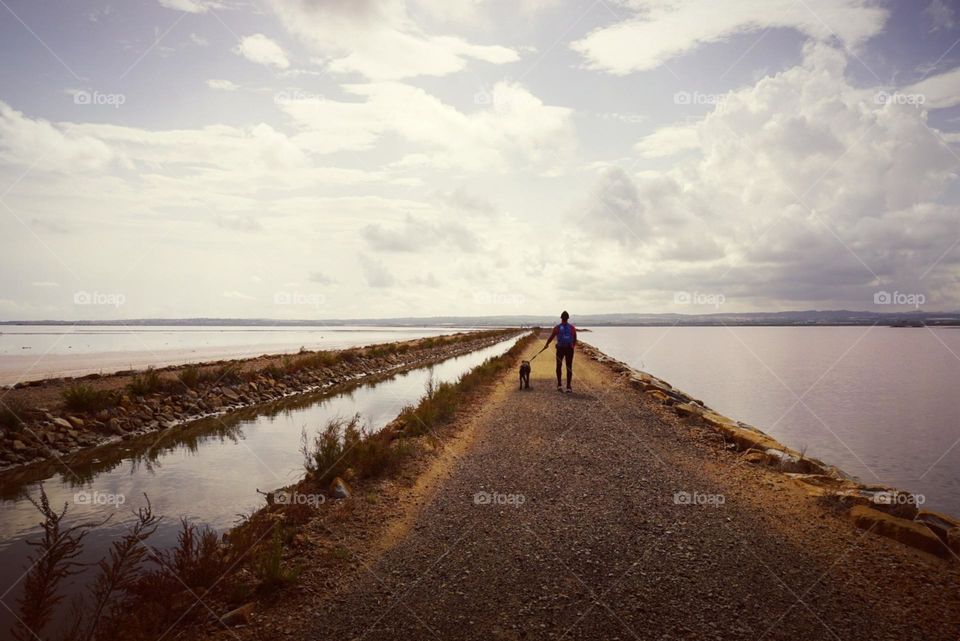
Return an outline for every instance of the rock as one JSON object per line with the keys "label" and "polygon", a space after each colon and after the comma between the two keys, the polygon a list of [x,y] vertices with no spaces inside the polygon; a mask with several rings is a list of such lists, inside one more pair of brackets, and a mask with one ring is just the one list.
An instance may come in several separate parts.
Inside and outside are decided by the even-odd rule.
{"label": "rock", "polygon": [[240,398],[236,392],[229,388],[223,388],[222,393],[223,396],[234,402],[239,402]]}
{"label": "rock", "polygon": [[336,477],[331,484],[330,489],[332,497],[336,499],[345,499],[350,497],[352,492],[348,484],[341,477]]}
{"label": "rock", "polygon": [[121,423],[120,419],[115,417],[108,420],[108,429],[115,434],[120,435],[124,433]]}
{"label": "rock", "polygon": [[69,430],[73,428],[73,425],[68,421],[60,417],[52,418],[55,426],[65,429]]}
{"label": "rock", "polygon": [[662,403],[666,402],[671,399],[670,396],[663,391],[659,389],[648,389],[645,393],[652,398],[653,398]]}
{"label": "rock", "polygon": [[673,407],[675,411],[680,417],[699,416],[704,412],[704,409],[692,403],[679,403]]}
{"label": "rock", "polygon": [[13,441],[12,446],[15,451],[26,451],[28,448],[23,441],[18,439]]}
{"label": "rock", "polygon": [[948,546],[956,555],[960,556],[960,528],[952,528],[948,533],[947,540]]}
{"label": "rock", "polygon": [[84,428],[84,421],[78,417],[72,416],[67,416],[67,419],[72,426],[76,428]]}
{"label": "rock", "polygon": [[919,510],[915,518],[916,521],[922,523],[928,527],[940,540],[949,545],[949,537],[951,530],[955,530],[960,527],[960,520],[955,519],[946,515],[936,512],[928,510]]}
{"label": "rock", "polygon": [[863,505],[854,505],[850,512],[851,519],[858,528],[864,529],[878,535],[887,537],[919,550],[942,557],[948,556],[949,552],[939,538],[926,526],[917,522],[899,518]]}
{"label": "rock", "polygon": [[252,621],[252,614],[256,603],[251,602],[237,608],[220,617],[220,621],[227,627],[234,627],[242,625],[249,625]]}

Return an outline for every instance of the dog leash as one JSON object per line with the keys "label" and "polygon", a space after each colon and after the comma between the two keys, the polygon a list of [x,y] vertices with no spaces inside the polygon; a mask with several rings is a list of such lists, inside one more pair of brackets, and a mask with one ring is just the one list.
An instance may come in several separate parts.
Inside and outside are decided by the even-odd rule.
{"label": "dog leash", "polygon": [[539,351],[541,352],[539,352],[533,356],[530,360],[531,363],[538,356],[546,350],[546,346]]}

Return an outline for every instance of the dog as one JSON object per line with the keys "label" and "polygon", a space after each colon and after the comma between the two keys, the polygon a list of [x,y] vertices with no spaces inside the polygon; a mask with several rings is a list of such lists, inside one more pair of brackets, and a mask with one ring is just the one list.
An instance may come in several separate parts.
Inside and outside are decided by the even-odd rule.
{"label": "dog", "polygon": [[528,390],[530,386],[529,382],[530,378],[531,366],[530,361],[524,360],[521,363],[519,370],[520,387],[521,391],[525,386]]}

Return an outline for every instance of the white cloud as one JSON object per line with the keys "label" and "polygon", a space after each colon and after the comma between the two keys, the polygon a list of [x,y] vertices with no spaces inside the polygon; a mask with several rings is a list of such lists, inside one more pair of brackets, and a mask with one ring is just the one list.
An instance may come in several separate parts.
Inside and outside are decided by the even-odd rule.
{"label": "white cloud", "polygon": [[233,51],[253,62],[283,70],[289,68],[290,62],[282,47],[274,41],[262,34],[255,34],[243,38]]}
{"label": "white cloud", "polygon": [[943,29],[950,30],[956,25],[956,15],[953,9],[942,0],[932,0],[925,10],[932,23],[930,31],[933,32]]}
{"label": "white cloud", "polygon": [[208,0],[159,0],[159,4],[166,8],[179,11],[198,14],[207,12],[212,8],[221,8],[222,6],[219,2],[215,2]]}
{"label": "white cloud", "polygon": [[329,69],[338,73],[357,73],[375,80],[396,80],[422,75],[441,76],[463,70],[469,58],[495,64],[504,64],[518,60],[519,56],[514,50],[502,46],[473,44],[456,36],[438,36],[425,33],[409,16],[404,0],[319,2],[315,0],[273,0],[272,5],[289,31],[298,36],[325,58]]}
{"label": "white cloud", "polygon": [[232,81],[224,79],[208,79],[205,84],[211,89],[223,91],[235,91],[241,87]]}
{"label": "white cloud", "polygon": [[671,125],[659,129],[647,136],[635,145],[635,149],[643,158],[650,158],[665,157],[698,148],[700,144],[696,127],[687,125]]}
{"label": "white cloud", "polygon": [[[840,50],[820,45],[806,47],[804,63],[730,94],[723,104],[694,125],[700,152],[678,161],[669,169],[630,176],[618,169],[605,173],[585,207],[575,214],[592,236],[623,247],[597,276],[610,289],[720,291],[730,300],[740,297],[869,308],[873,291],[885,285],[904,291],[924,292],[932,305],[951,305],[948,285],[954,281],[959,259],[949,254],[933,267],[956,237],[957,208],[940,202],[960,166],[938,132],[928,127],[923,110],[900,104],[879,105],[845,80],[846,57]],[[591,256],[607,253],[589,243]],[[647,152],[660,147],[648,141]]]}
{"label": "white cloud", "polygon": [[73,130],[64,130],[45,120],[29,118],[0,100],[0,159],[10,163],[26,166],[42,162],[43,168],[59,171],[71,172],[104,169],[117,159],[111,148],[100,140]]}
{"label": "white cloud", "polygon": [[793,28],[814,39],[825,41],[835,37],[853,49],[881,31],[889,13],[870,0],[764,0],[762,11],[750,0],[632,0],[625,3],[634,11],[634,16],[609,26],[596,29],[582,39],[572,43],[571,47],[585,57],[588,67],[619,75],[656,68],[674,58],[687,54],[704,45],[727,40],[737,35],[772,28]]}
{"label": "white cloud", "polygon": [[363,102],[316,100],[285,103],[282,108],[301,124],[303,132],[295,138],[298,143],[317,152],[369,148],[387,133],[394,133],[426,151],[407,155],[398,167],[425,167],[504,171],[518,162],[538,164],[542,167],[555,167],[569,158],[575,145],[572,112],[569,108],[544,105],[539,99],[519,84],[501,82],[493,87],[491,103],[471,113],[464,113],[420,89],[406,84],[390,82],[353,85],[343,87],[349,92],[364,98]]}
{"label": "white cloud", "polygon": [[935,109],[951,107],[960,104],[960,66],[947,72],[926,78],[899,91],[903,96],[923,96],[924,102],[922,106]]}

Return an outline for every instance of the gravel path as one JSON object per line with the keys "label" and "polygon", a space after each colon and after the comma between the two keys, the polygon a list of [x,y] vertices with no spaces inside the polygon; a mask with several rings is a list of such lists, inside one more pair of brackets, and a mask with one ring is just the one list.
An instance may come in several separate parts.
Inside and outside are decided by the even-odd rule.
{"label": "gravel path", "polygon": [[[410,527],[371,567],[359,567],[347,590],[320,600],[310,615],[311,639],[751,639],[898,639],[960,639],[960,599],[957,567],[853,528],[845,516],[819,506],[778,475],[752,466],[714,444],[702,430],[680,422],[630,388],[622,376],[580,353],[575,362],[574,395],[556,393],[550,352],[534,361],[532,390],[516,391],[513,373],[503,379],[478,417],[475,440],[423,504]],[[695,493],[702,504],[687,505],[674,500],[677,492]]]}

